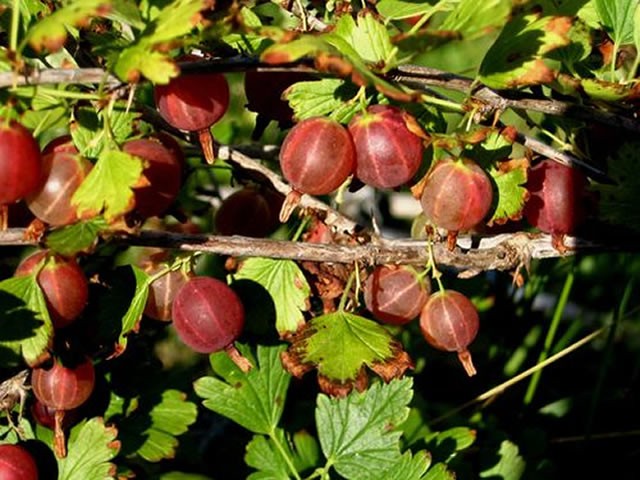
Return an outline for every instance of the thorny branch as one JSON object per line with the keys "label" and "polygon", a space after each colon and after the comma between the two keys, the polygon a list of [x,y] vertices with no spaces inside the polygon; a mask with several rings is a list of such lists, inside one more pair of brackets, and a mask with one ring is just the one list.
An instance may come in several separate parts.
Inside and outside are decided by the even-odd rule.
{"label": "thorny branch", "polygon": [[[184,251],[195,251],[240,257],[244,256],[263,257],[333,263],[352,263],[357,261],[367,265],[400,264],[425,265],[428,260],[427,242],[422,240],[400,239],[383,239],[355,245],[321,244],[230,236],[221,236],[202,234],[184,234],[161,231],[145,230],[135,234],[117,231],[104,232],[105,236],[128,245],[168,248]],[[625,246],[613,246],[576,237],[567,237],[564,244],[570,249],[563,255],[553,248],[551,236],[545,234],[515,233],[473,238],[466,236],[459,237],[456,250],[450,252],[443,242],[433,245],[434,255],[439,266],[455,269],[465,278],[490,270],[512,271],[521,267],[527,267],[531,259],[555,258],[578,253],[592,253],[622,249],[634,249],[633,245]],[[10,229],[0,233],[0,245],[33,245],[34,241],[24,240],[24,229]]]}

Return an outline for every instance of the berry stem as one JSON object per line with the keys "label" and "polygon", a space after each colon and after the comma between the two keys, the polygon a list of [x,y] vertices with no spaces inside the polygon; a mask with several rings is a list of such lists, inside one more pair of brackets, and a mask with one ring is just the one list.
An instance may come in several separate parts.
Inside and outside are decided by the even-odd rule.
{"label": "berry stem", "polygon": [[203,152],[206,161],[208,165],[213,165],[215,161],[214,142],[213,136],[208,128],[199,131],[198,136]]}
{"label": "berry stem", "polygon": [[467,349],[458,353],[458,357],[466,372],[469,377],[474,376],[477,372],[473,364],[471,354]]}
{"label": "berry stem", "polygon": [[427,248],[429,260],[428,259],[427,271],[431,271],[432,275],[432,278],[436,280],[440,292],[443,293],[446,291],[442,283],[441,278],[442,274],[437,268],[434,256],[433,249],[433,244],[431,238],[427,243]]}
{"label": "berry stem", "polygon": [[8,227],[8,220],[9,214],[8,209],[8,205],[0,205],[0,231],[6,231]]}
{"label": "berry stem", "polygon": [[20,19],[20,0],[13,0],[12,5],[10,35],[10,51],[17,53],[18,39],[18,35]]}
{"label": "berry stem", "polygon": [[253,366],[249,360],[241,354],[241,352],[237,349],[233,343],[225,347],[224,351],[239,369],[245,374],[249,372],[253,367]]}
{"label": "berry stem", "polygon": [[54,420],[55,424],[54,429],[54,451],[57,458],[65,458],[67,454],[66,445],[66,440],[62,424],[63,424],[64,417],[66,412],[63,410],[56,410],[54,414]]}

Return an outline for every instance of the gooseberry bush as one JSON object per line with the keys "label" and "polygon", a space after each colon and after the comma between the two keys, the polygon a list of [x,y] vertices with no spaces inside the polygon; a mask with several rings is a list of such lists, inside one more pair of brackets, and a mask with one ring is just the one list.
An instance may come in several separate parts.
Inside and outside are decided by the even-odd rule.
{"label": "gooseberry bush", "polygon": [[325,479],[386,480],[630,478],[637,477],[638,383],[637,247],[640,233],[640,105],[640,2],[636,0],[337,0],[253,1],[175,0],[12,0],[0,7],[0,354],[0,479]]}

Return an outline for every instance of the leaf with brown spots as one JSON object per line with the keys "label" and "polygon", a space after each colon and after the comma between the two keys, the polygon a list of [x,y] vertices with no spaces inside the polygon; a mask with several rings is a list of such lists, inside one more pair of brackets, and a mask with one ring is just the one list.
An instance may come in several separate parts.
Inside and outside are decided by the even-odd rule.
{"label": "leaf with brown spots", "polygon": [[511,88],[550,83],[556,78],[558,72],[550,61],[545,58],[546,54],[560,47],[568,45],[570,41],[569,34],[572,24],[571,18],[562,16],[541,16],[534,14],[527,14],[514,17],[504,28],[499,36],[486,54],[480,68],[478,79],[487,86],[497,89]]}
{"label": "leaf with brown spots", "polygon": [[61,49],[67,38],[67,27],[84,27],[88,25],[92,17],[105,16],[111,9],[111,0],[84,0],[70,2],[50,15],[42,19],[32,26],[27,33],[26,38],[27,42],[35,51],[39,53],[43,51],[56,52]]}
{"label": "leaf with brown spots", "polygon": [[401,346],[384,327],[374,321],[343,311],[339,311],[314,318],[292,336],[292,344],[283,356],[284,363],[289,372],[299,376],[313,368],[317,369],[319,385],[325,393],[341,396],[345,395],[354,388],[361,390],[365,388],[368,382],[364,368],[367,367],[379,375],[386,381],[402,377],[407,368],[412,367],[412,362]]}

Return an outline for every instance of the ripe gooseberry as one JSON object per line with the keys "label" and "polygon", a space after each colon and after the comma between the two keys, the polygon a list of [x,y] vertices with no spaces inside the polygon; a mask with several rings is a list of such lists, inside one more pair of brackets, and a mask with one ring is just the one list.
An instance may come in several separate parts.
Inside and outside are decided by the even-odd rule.
{"label": "ripe gooseberry", "polygon": [[239,235],[258,238],[267,236],[279,226],[279,214],[284,198],[280,193],[270,189],[260,189],[252,187],[246,187],[241,190],[235,192],[223,201],[216,213],[215,220],[215,227],[217,232],[222,235]]}
{"label": "ripe gooseberry", "polygon": [[468,375],[472,376],[476,374],[476,370],[473,364],[471,355],[467,348],[470,343],[475,339],[479,328],[479,318],[477,310],[471,301],[462,293],[452,290],[443,290],[435,293],[430,296],[423,308],[420,315],[420,327],[423,335],[428,343],[438,349],[453,352],[458,352],[458,357]]}
{"label": "ripe gooseberry", "polygon": [[530,196],[524,208],[524,216],[530,224],[546,233],[552,233],[554,245],[560,250],[564,250],[563,236],[574,232],[586,216],[585,201],[585,194],[588,183],[586,176],[578,169],[572,168],[547,159],[539,163],[530,169],[526,186]]}
{"label": "ripe gooseberry", "polygon": [[[214,162],[213,141],[209,128],[224,115],[228,108],[230,97],[229,86],[224,75],[217,73],[194,73],[192,74],[183,74],[173,79],[166,85],[157,85],[154,90],[155,101],[161,116],[172,126],[182,130],[198,132],[205,158],[210,165]],[[199,59],[193,55],[178,59],[191,61]]]}
{"label": "ripe gooseberry", "polygon": [[386,266],[378,266],[365,281],[363,289],[366,307],[376,318],[386,323],[397,325],[406,324],[418,316],[427,300],[430,290],[430,286],[419,279],[416,273],[410,267],[390,265]]}
{"label": "ripe gooseberry", "polygon": [[41,184],[43,179],[41,156],[39,146],[29,131],[20,124],[14,121],[0,118],[0,230],[5,230],[7,226],[7,206],[35,192]]}
{"label": "ripe gooseberry", "polygon": [[89,173],[93,165],[86,159],[80,156],[72,145],[71,148],[67,142],[51,149],[50,153],[44,154],[42,160],[44,182],[40,188],[26,198],[26,202],[32,213],[42,221],[54,226],[67,225],[78,221],[77,209],[72,204],[70,199]]}
{"label": "ripe gooseberry", "polygon": [[493,191],[491,181],[483,169],[473,161],[465,158],[457,159],[450,158],[439,161],[429,173],[425,181],[421,199],[422,208],[427,218],[438,227],[449,231],[449,246],[451,250],[455,244],[455,237],[458,231],[466,231],[476,226],[483,220],[490,210],[493,200]]}
{"label": "ripe gooseberry", "polygon": [[174,202],[177,197],[181,187],[182,166],[174,154],[157,139],[134,139],[124,144],[123,151],[143,159],[146,164],[143,174],[148,181],[149,185],[134,189],[135,197],[135,209],[143,218],[160,215]]}
{"label": "ripe gooseberry", "polygon": [[243,371],[248,371],[252,365],[234,348],[233,343],[239,336],[243,330],[245,318],[244,308],[238,295],[222,281],[209,277],[193,277],[179,290],[173,302],[172,312],[173,324],[180,339],[195,351],[201,353],[211,353],[224,350],[229,354],[231,358]]}
{"label": "ripe gooseberry", "polygon": [[337,189],[354,171],[356,164],[356,156],[353,141],[347,129],[337,122],[329,118],[321,117],[313,117],[304,120],[297,124],[289,131],[282,145],[279,158],[283,174],[295,191],[285,201],[280,217],[280,221],[286,221],[298,200],[300,192],[312,195],[322,195],[330,193]]}
{"label": "ripe gooseberry", "polygon": [[422,162],[424,148],[422,139],[408,128],[408,124],[417,124],[416,120],[409,114],[394,106],[382,105],[375,105],[367,108],[366,112],[354,116],[348,127],[353,139],[356,151],[356,177],[366,184],[380,189],[397,187],[406,183],[416,174]]}
{"label": "ripe gooseberry", "polygon": [[95,385],[95,372],[91,359],[85,359],[76,365],[65,367],[60,360],[56,359],[51,368],[36,367],[32,372],[31,382],[35,397],[44,405],[55,410],[54,417],[54,450],[57,456],[61,458],[66,456],[66,444],[63,428],[63,424],[66,411],[79,407],[90,397]]}
{"label": "ripe gooseberry", "polygon": [[38,480],[38,469],[35,461],[32,455],[23,447],[19,445],[9,444],[2,444],[0,447],[0,479],[5,480]]}
{"label": "ripe gooseberry", "polygon": [[88,282],[86,276],[75,260],[65,258],[57,255],[53,255],[46,251],[38,251],[23,260],[18,266],[15,273],[16,276],[30,275],[44,262],[37,276],[37,282],[42,290],[54,328],[62,328],[74,322],[83,310],[88,300]]}

